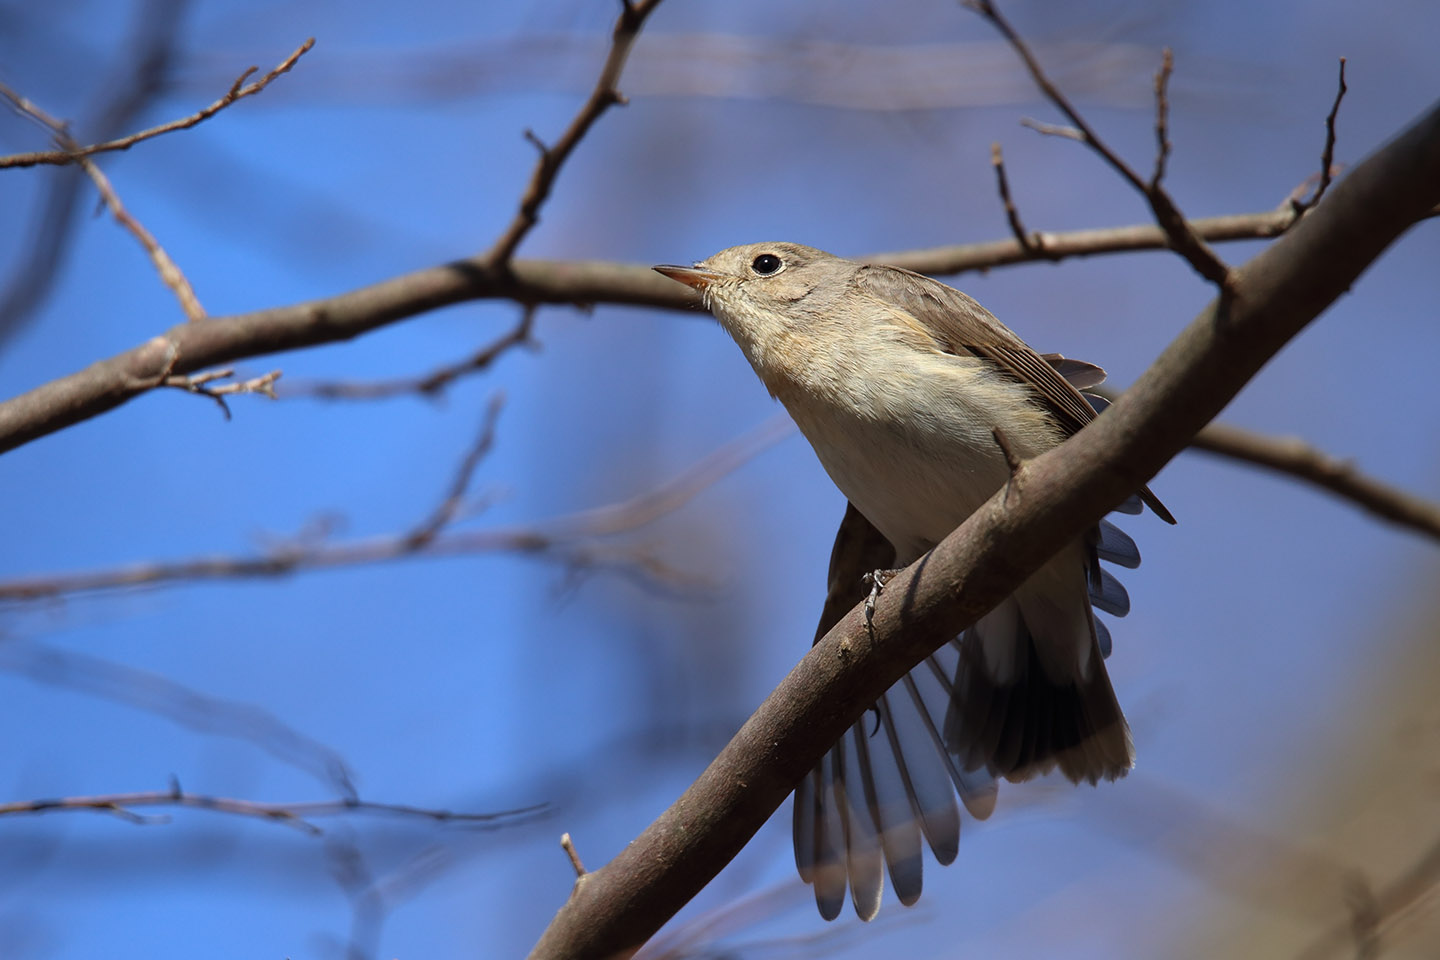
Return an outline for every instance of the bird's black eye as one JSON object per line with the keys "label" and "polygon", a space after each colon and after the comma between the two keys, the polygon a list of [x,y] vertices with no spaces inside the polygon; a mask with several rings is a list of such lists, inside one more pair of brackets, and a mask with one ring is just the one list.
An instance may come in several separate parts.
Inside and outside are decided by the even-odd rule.
{"label": "bird's black eye", "polygon": [[782,262],[778,256],[766,253],[758,256],[752,261],[751,267],[754,273],[763,276],[773,275],[782,267]]}

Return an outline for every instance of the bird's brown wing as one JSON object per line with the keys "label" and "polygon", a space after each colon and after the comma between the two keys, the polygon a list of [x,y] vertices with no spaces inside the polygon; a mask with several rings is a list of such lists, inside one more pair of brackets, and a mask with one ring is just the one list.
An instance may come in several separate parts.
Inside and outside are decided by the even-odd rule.
{"label": "bird's brown wing", "polygon": [[[1069,437],[1095,418],[1096,413],[1082,393],[1056,369],[971,297],[940,282],[901,268],[869,263],[855,272],[855,283],[886,302],[897,304],[917,320],[946,352],[988,359],[1005,373],[1032,388]],[[1175,518],[1146,486],[1138,494],[1157,516],[1173,525]]]}

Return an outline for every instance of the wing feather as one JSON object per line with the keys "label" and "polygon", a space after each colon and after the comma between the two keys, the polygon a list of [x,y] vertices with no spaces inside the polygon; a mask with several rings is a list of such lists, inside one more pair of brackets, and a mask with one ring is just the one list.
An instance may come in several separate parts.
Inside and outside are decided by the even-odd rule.
{"label": "wing feather", "polygon": [[[901,268],[869,263],[855,272],[855,282],[872,294],[902,307],[932,335],[942,350],[961,356],[976,356],[993,362],[1000,370],[1034,390],[1039,400],[1051,411],[1067,436],[1073,435],[1098,415],[1077,387],[970,296],[943,283]],[[1161,519],[1173,524],[1176,520],[1148,488],[1142,488],[1138,495]],[[1080,378],[1089,380],[1094,374],[1084,373]]]}

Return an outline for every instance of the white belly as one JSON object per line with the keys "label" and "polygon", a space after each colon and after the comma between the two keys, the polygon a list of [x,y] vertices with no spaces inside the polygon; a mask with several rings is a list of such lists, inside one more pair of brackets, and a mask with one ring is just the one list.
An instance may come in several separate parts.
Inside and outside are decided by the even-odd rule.
{"label": "white belly", "polygon": [[908,564],[954,529],[1008,480],[1008,466],[992,432],[998,427],[1021,457],[1035,456],[1061,441],[1060,431],[1024,387],[995,375],[982,361],[939,354],[911,356],[903,367],[886,370],[884,376],[846,383],[843,391],[806,391],[800,396],[779,394],[837,487],[897,548],[899,562]]}
{"label": "white belly", "polygon": [[[1008,481],[1009,467],[992,431],[998,427],[1021,458],[1035,457],[1061,442],[1062,432],[1023,386],[995,375],[981,361],[944,355],[910,355],[904,368],[890,369],[884,378],[846,381],[844,390],[777,391],[837,487],[896,548],[898,565],[908,565],[949,534]],[[1055,680],[1088,675],[1092,642],[1083,545],[1076,541],[1042,566],[1013,595],[1034,635],[1043,662]],[[1024,651],[996,650],[986,658],[1002,674],[1005,660]]]}

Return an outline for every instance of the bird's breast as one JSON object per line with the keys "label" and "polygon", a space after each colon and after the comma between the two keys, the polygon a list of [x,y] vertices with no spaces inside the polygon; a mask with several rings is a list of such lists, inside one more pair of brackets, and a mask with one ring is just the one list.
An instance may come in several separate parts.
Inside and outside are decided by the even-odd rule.
{"label": "bird's breast", "polygon": [[1025,386],[1004,376],[987,361],[930,351],[881,349],[862,356],[831,356],[771,385],[813,447],[824,468],[846,497],[895,545],[901,562],[907,564],[955,528],[1009,479],[1006,460],[993,435],[998,427],[1021,457],[1033,457],[1062,439],[1058,426]]}

